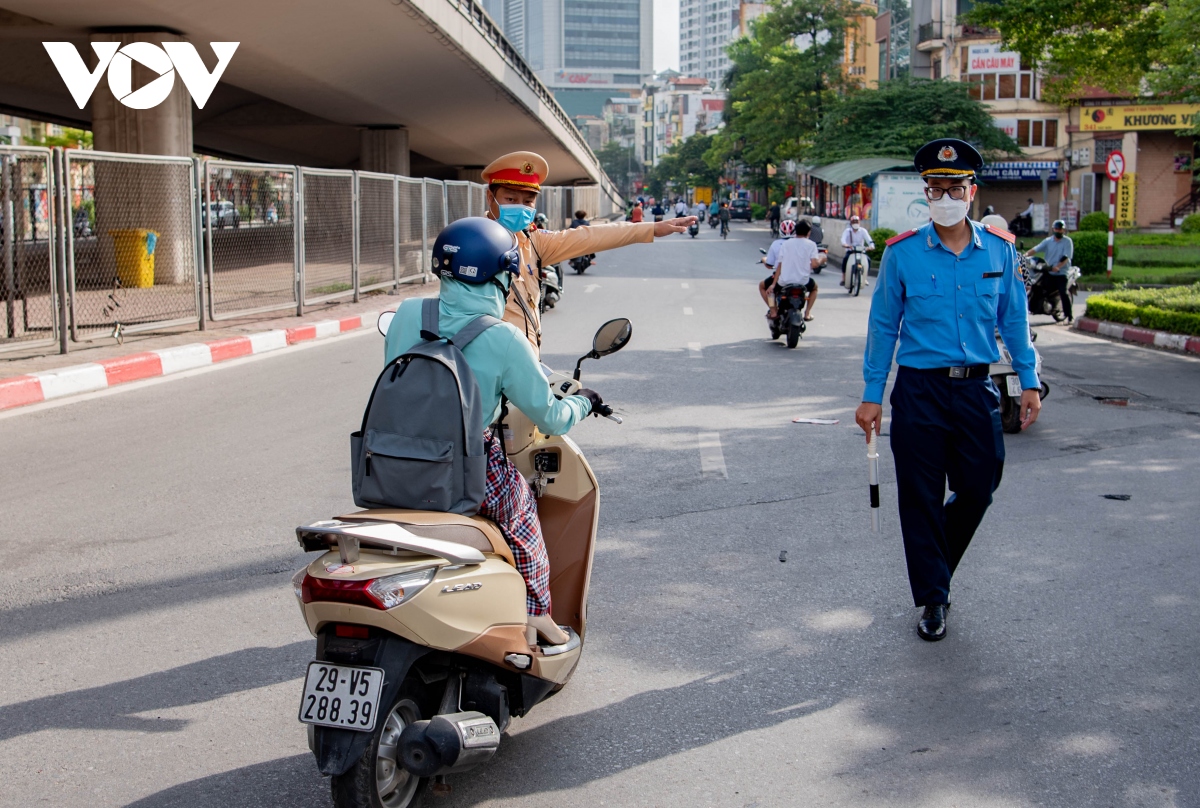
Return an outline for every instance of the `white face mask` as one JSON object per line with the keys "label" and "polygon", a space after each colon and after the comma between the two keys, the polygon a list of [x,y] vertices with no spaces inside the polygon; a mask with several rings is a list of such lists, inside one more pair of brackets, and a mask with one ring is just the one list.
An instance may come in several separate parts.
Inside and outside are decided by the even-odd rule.
{"label": "white face mask", "polygon": [[852,230],[856,231],[860,228],[860,224],[858,223],[852,223],[851,226]]}
{"label": "white face mask", "polygon": [[961,200],[953,200],[946,194],[939,200],[932,200],[928,202],[932,220],[937,224],[947,228],[956,225],[964,219],[967,215],[970,200],[966,197]]}

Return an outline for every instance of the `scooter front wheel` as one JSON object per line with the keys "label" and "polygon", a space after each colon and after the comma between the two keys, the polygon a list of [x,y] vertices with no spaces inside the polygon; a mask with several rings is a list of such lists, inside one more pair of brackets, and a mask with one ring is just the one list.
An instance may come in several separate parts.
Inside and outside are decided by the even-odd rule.
{"label": "scooter front wheel", "polygon": [[362,757],[346,773],[331,777],[331,790],[334,805],[338,808],[415,808],[421,804],[426,782],[402,768],[398,762],[398,741],[405,727],[421,719],[420,709],[411,699],[401,697],[397,700],[385,718],[376,725],[371,742]]}
{"label": "scooter front wheel", "polygon": [[1021,417],[1019,401],[1014,399],[1008,395],[1007,391],[1001,388],[1001,416],[1002,428],[1005,433],[1014,434],[1021,432]]}

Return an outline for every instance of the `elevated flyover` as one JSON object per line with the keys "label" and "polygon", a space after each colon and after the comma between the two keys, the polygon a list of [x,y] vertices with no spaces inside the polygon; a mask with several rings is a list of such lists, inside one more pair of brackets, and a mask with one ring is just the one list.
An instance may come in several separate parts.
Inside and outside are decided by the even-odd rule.
{"label": "elevated flyover", "polygon": [[[477,179],[479,169],[500,153],[525,148],[543,153],[551,165],[549,184],[599,183],[612,191],[594,154],[548,91],[475,0],[204,0],[0,0],[0,111],[95,130],[97,149],[151,153],[202,153],[241,159],[335,168],[360,168],[447,179]],[[169,100],[156,110],[132,111],[118,105],[103,79],[88,106],[79,110],[41,43],[45,41],[71,41],[92,65],[91,41],[116,40],[123,42],[181,40],[193,43],[211,71],[216,62],[209,41],[241,42],[225,73],[203,110],[188,100]],[[135,65],[135,88],[155,76]],[[185,92],[177,77],[174,94]]]}

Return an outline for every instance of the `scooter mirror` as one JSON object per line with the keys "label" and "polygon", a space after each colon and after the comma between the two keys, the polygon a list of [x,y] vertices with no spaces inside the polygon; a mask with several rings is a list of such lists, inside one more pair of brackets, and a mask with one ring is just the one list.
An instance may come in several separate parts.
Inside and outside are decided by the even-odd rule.
{"label": "scooter mirror", "polygon": [[601,326],[594,337],[593,346],[593,353],[599,356],[604,356],[618,351],[628,343],[632,335],[632,324],[627,318],[617,318],[609,321]]}
{"label": "scooter mirror", "polygon": [[385,311],[380,313],[377,322],[377,328],[382,335],[386,336],[396,312],[391,311]]}

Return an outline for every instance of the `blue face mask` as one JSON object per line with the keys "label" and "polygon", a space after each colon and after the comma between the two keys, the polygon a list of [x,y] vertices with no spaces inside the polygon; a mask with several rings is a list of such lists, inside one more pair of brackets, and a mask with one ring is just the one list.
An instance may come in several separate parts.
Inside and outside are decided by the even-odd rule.
{"label": "blue face mask", "polygon": [[517,204],[498,204],[499,212],[497,220],[501,225],[511,232],[516,233],[524,230],[532,224],[537,213],[536,208]]}

